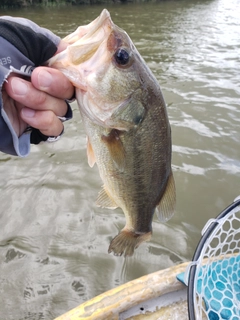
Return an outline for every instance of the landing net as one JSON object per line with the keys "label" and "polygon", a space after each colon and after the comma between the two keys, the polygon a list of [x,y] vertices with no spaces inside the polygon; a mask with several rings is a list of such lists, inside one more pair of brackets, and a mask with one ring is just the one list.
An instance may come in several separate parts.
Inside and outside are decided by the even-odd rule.
{"label": "landing net", "polygon": [[189,273],[188,292],[188,311],[190,320],[200,320],[204,319],[217,320],[223,319],[232,320],[240,320],[240,198],[227,207],[216,219],[209,220],[202,232],[202,237],[195,252]]}

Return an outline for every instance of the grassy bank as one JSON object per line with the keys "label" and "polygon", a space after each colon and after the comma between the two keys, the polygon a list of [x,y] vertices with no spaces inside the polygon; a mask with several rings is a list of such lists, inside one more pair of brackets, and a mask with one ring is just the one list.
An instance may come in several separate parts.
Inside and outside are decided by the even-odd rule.
{"label": "grassy bank", "polygon": [[112,2],[124,2],[129,0],[0,0],[0,7],[11,8],[12,7],[18,8],[32,6],[51,6],[63,4],[73,5],[88,4]]}

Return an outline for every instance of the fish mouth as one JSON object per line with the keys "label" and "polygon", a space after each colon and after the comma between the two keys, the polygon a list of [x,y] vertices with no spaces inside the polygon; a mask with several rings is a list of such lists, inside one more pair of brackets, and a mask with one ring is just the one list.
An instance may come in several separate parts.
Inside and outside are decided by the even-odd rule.
{"label": "fish mouth", "polygon": [[99,28],[103,26],[105,21],[108,20],[110,24],[114,24],[113,23],[111,19],[110,14],[107,9],[104,9],[101,13],[97,18],[87,25],[81,26],[77,28],[77,30],[64,38],[63,37],[63,41],[67,42],[69,45],[72,44],[76,43],[76,41],[77,41],[84,38],[85,39],[87,39],[93,36],[99,29]]}
{"label": "fish mouth", "polygon": [[109,36],[113,29],[114,24],[111,19],[110,14],[105,8],[100,15],[96,19],[86,26],[80,27],[72,34],[62,40],[66,42],[70,45],[69,50],[69,57],[71,61],[74,65],[78,65],[82,64],[92,58],[100,46]]}
{"label": "fish mouth", "polygon": [[87,91],[86,76],[92,72],[98,61],[100,54],[95,55],[106,41],[114,28],[114,24],[111,19],[110,14],[105,8],[101,13],[100,16],[87,25],[78,27],[76,31],[61,40],[67,45],[67,48],[47,61],[48,66],[59,70],[66,75],[76,88]]}

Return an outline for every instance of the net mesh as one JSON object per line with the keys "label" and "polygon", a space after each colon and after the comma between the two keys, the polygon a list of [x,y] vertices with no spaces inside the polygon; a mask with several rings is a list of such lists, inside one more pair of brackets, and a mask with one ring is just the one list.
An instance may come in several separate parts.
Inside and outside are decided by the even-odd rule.
{"label": "net mesh", "polygon": [[[195,318],[198,320],[206,319],[215,320],[221,319],[240,320],[240,206],[237,206],[225,216],[219,220],[213,220],[209,223],[218,223],[202,248],[201,253],[197,262],[194,283],[194,290],[195,294],[193,299],[194,305]],[[207,226],[203,232],[206,232]]]}

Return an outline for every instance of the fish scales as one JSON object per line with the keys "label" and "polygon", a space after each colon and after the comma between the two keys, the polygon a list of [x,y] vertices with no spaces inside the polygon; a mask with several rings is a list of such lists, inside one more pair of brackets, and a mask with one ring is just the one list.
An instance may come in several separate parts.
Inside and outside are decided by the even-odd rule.
{"label": "fish scales", "polygon": [[127,34],[113,23],[106,8],[98,18],[86,26],[81,27],[75,32],[67,37],[64,41],[69,41],[69,45],[65,52],[57,55],[49,61],[49,65],[62,71],[72,81],[76,88],[76,96],[88,139],[87,149],[89,165],[97,164],[101,178],[104,184],[97,200],[97,205],[108,208],[120,207],[124,212],[126,219],[126,225],[116,237],[110,242],[109,251],[117,255],[132,255],[134,251],[142,242],[150,239],[152,232],[152,221],[155,210],[160,220],[165,221],[171,217],[175,209],[175,186],[171,166],[171,130],[168,118],[166,106],[158,82],[140,55]]}

